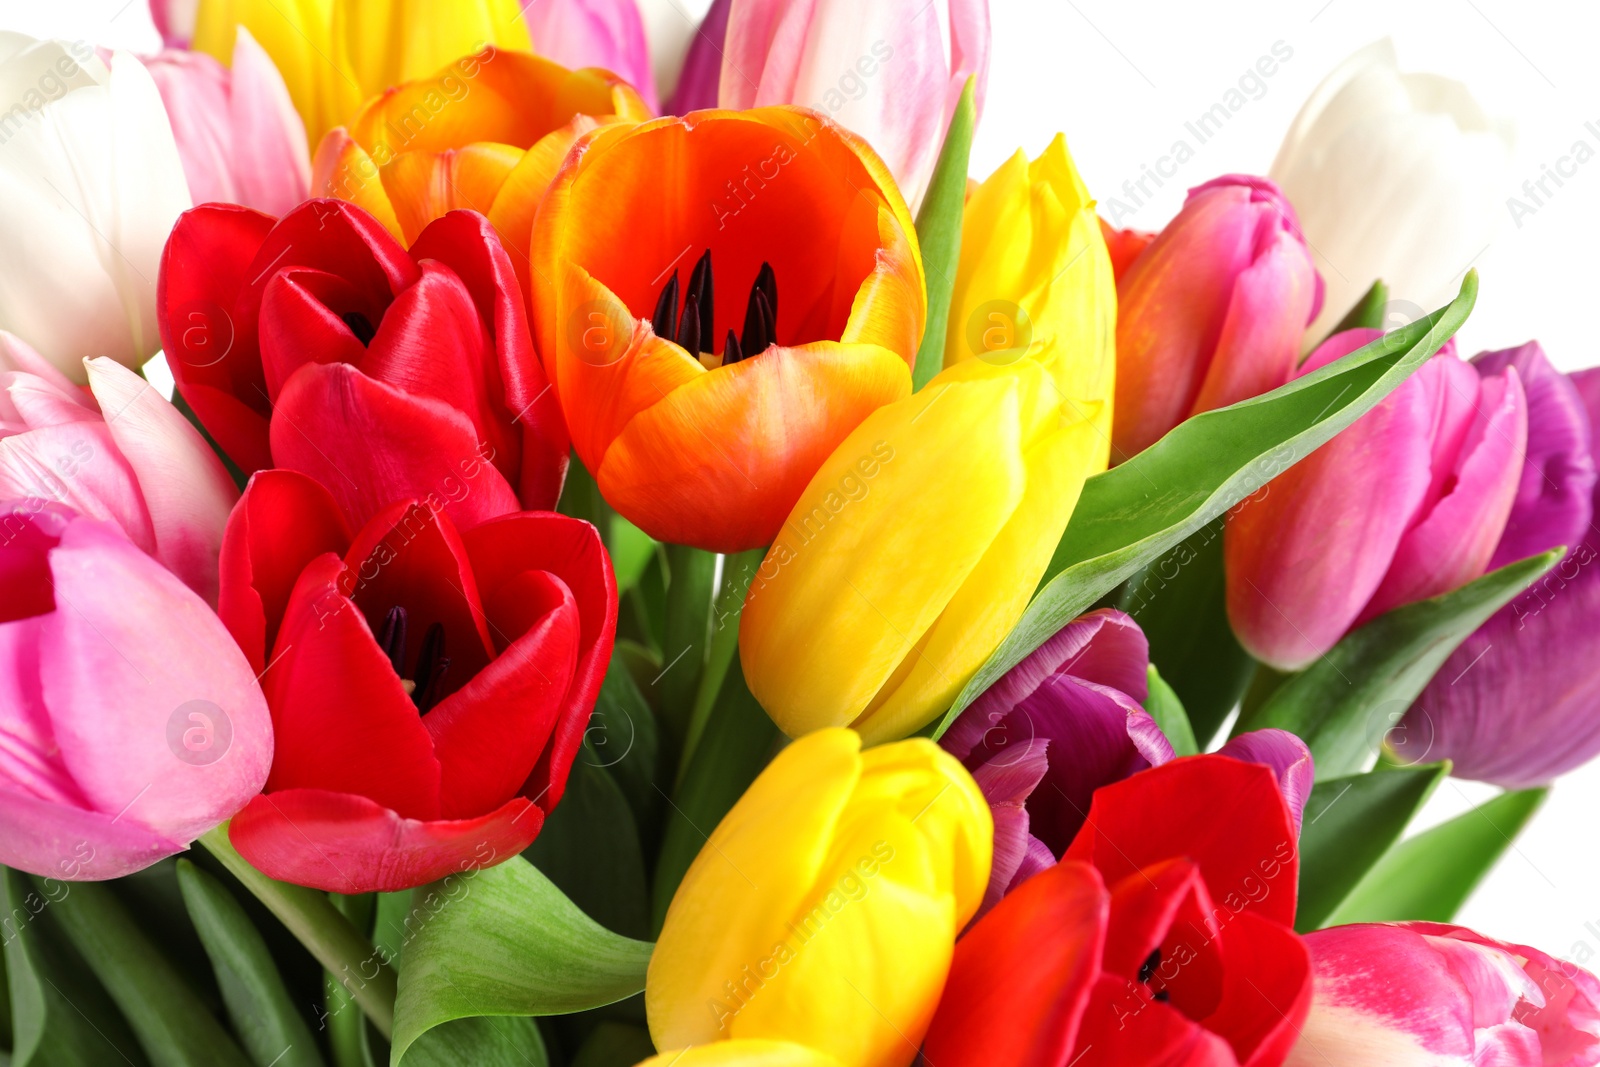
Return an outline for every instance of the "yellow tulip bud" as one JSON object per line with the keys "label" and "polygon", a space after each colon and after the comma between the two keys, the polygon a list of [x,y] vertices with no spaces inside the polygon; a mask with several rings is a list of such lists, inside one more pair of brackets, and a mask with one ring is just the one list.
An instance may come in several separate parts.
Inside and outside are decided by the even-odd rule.
{"label": "yellow tulip bud", "polygon": [[988,806],[973,780],[955,759],[928,740],[915,739],[865,750],[854,731],[821,730],[791,744],[774,759],[712,833],[675,894],[650,963],[644,996],[651,1035],[658,1050],[750,1041],[790,1042],[818,1052],[766,1050],[771,1058],[721,1059],[717,1049],[694,1063],[748,1063],[822,1067],[830,1057],[853,1067],[902,1067],[911,1063],[942,992],[956,937],[980,904],[992,861],[993,824]]}
{"label": "yellow tulip bud", "polygon": [[1080,401],[1062,395],[1053,374],[1035,358],[1008,353],[1009,363],[972,358],[947,368],[917,393],[870,413],[812,477],[752,581],[741,620],[740,654],[749,689],[785,733],[795,737],[826,726],[850,725],[871,743],[909,735],[943,712],[1020,617],[1058,543],[1086,478],[1105,465],[1104,400]]}
{"label": "yellow tulip bud", "polygon": [[1064,137],[1060,135],[1031,163],[1020,149],[972,193],[965,207],[960,261],[953,293],[946,344],[945,367],[979,356],[994,362],[996,353],[1019,348],[1051,369],[1063,397],[1080,404],[1099,403],[1097,425],[1107,450],[1095,470],[1104,470],[1109,450],[1115,368],[1116,294],[1111,264],[1093,202],[1071,159]]}
{"label": "yellow tulip bud", "polygon": [[808,1047],[788,1042],[757,1040],[733,1040],[665,1052],[642,1062],[638,1067],[845,1067],[836,1058]]}

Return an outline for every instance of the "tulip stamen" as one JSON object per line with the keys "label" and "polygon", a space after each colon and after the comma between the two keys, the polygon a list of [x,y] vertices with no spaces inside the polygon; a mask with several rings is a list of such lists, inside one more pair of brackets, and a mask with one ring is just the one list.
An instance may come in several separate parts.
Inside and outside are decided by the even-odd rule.
{"label": "tulip stamen", "polygon": [[441,624],[435,622],[425,634],[419,654],[416,673],[415,688],[411,696],[421,714],[425,714],[439,701],[442,680],[450,665],[450,659],[444,655],[444,632]]}
{"label": "tulip stamen", "polygon": [[376,329],[365,315],[359,312],[352,311],[342,314],[341,318],[359,342],[365,347],[369,346],[376,333]]}
{"label": "tulip stamen", "polygon": [[695,310],[695,321],[697,325],[697,335],[694,339],[686,337],[687,331],[685,327],[680,327],[680,345],[692,354],[700,352],[712,352],[711,346],[714,317],[714,285],[712,271],[711,253],[708,248],[693,268],[685,298],[684,321],[689,319],[691,305]]}
{"label": "tulip stamen", "polygon": [[764,262],[752,286],[747,306],[741,345],[742,351],[751,355],[759,354],[776,341],[775,332],[777,297],[775,273],[769,263]]}
{"label": "tulip stamen", "polygon": [[[678,274],[676,268],[659,295],[651,320],[652,328],[657,336],[675,343],[694,356],[704,354],[713,358],[705,363],[709,367],[716,367],[713,337],[715,306],[712,260],[709,248],[697,261],[683,295],[680,314]],[[777,293],[775,271],[764,261],[750,290],[742,333],[728,329],[720,365],[728,366],[761,353],[776,342]]]}
{"label": "tulip stamen", "polygon": [[674,269],[672,276],[660,294],[651,321],[656,336],[675,341],[678,330],[678,291],[679,287],[677,271]]}
{"label": "tulip stamen", "polygon": [[406,644],[408,614],[405,608],[394,605],[385,615],[378,637],[379,646],[397,674],[401,674]]}

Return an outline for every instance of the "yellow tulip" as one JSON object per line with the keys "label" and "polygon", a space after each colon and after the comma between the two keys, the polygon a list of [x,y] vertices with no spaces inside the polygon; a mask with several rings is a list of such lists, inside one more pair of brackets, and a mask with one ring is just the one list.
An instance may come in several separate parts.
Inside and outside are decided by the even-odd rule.
{"label": "yellow tulip", "polygon": [[636,1067],[845,1067],[836,1058],[811,1048],[788,1042],[757,1040],[735,1040],[718,1042],[686,1049],[664,1052],[641,1063]]}
{"label": "yellow tulip", "polygon": [[490,47],[531,52],[532,44],[516,0],[200,0],[193,46],[226,64],[231,61],[236,26],[245,25],[280,69],[313,147],[328,130],[350,119],[362,102],[392,85],[436,73],[455,60]]}
{"label": "yellow tulip", "polygon": [[1031,163],[1020,150],[973,192],[965,207],[960,261],[953,293],[944,366],[979,357],[994,361],[998,352],[1022,350],[1051,369],[1063,397],[1080,404],[1099,404],[1097,424],[1105,450],[1095,470],[1104,470],[1109,453],[1115,366],[1116,298],[1112,267],[1092,200],[1075,168],[1061,134]]}
{"label": "yellow tulip", "polygon": [[[650,1033],[658,1050],[728,1044],[728,1051],[712,1048],[690,1063],[760,1063],[778,1067],[821,1067],[834,1059],[851,1067],[903,1067],[912,1062],[943,989],[956,936],[981,902],[992,859],[993,821],[980,790],[958,762],[930,741],[915,739],[865,750],[854,731],[836,729],[817,732],[791,744],[774,759],[712,833],[675,894],[649,966],[645,996]],[[736,1051],[751,1041],[790,1042],[802,1050],[765,1049],[766,1058],[741,1059]]]}
{"label": "yellow tulip", "polygon": [[742,616],[739,644],[743,669],[751,691],[784,732],[795,737],[823,727],[851,725],[871,743],[909,735],[943,712],[1020,617],[1064,530],[1087,476],[1105,466],[1104,400],[1063,397],[1050,369],[1033,356],[1008,353],[998,362],[970,358],[945,369],[916,394],[874,411],[837,448],[808,484],[751,584]]}

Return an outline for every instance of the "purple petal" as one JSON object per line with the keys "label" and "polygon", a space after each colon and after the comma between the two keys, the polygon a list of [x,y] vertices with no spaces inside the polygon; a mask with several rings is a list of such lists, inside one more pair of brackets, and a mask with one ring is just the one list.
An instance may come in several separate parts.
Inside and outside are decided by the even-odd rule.
{"label": "purple petal", "polygon": [[667,105],[666,113],[676,115],[717,106],[725,37],[732,0],[715,0],[698,29],[688,49],[678,83]]}
{"label": "purple petal", "polygon": [[1246,762],[1264,764],[1272,769],[1277,778],[1280,789],[1292,813],[1297,831],[1300,826],[1303,810],[1314,780],[1314,763],[1308,748],[1298,736],[1282,729],[1265,729],[1241,734],[1231,739],[1219,750],[1219,754]]}
{"label": "purple petal", "polygon": [[1483,353],[1471,361],[1484,377],[1501,372],[1507,366],[1514,366],[1523,382],[1528,408],[1527,452],[1510,518],[1488,567],[1494,569],[1560,545],[1575,547],[1590,523],[1597,468],[1590,451],[1590,420],[1575,384],[1551,365],[1537,341],[1531,341],[1517,348]]}
{"label": "purple petal", "polygon": [[996,753],[972,770],[974,780],[991,807],[994,823],[994,849],[991,875],[979,915],[999,901],[1006,891],[1025,857],[1029,839],[1029,814],[1023,804],[1047,773],[1046,741],[1034,739],[1016,748],[1008,748]]}
{"label": "purple petal", "polygon": [[1027,841],[1026,852],[1011,881],[1006,888],[1006,893],[1015,888],[1034,875],[1054,865],[1057,861],[1055,856],[1043,842],[1030,835]]}

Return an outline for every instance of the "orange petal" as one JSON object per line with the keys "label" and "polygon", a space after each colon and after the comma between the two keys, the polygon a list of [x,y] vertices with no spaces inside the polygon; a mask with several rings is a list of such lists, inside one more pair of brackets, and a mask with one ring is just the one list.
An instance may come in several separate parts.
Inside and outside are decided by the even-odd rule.
{"label": "orange petal", "polygon": [[313,164],[311,190],[314,195],[332,197],[354,203],[371,214],[399,240],[406,238],[382,182],[379,168],[364,149],[352,138],[344,127],[336,127],[324,136],[317,149]]}
{"label": "orange petal", "polygon": [[434,152],[422,151],[406,152],[381,168],[382,181],[403,232],[403,239],[409,246],[429,223],[452,210],[469,209],[486,214],[508,176],[522,160],[523,150],[507,144],[480,142],[462,148]]}

